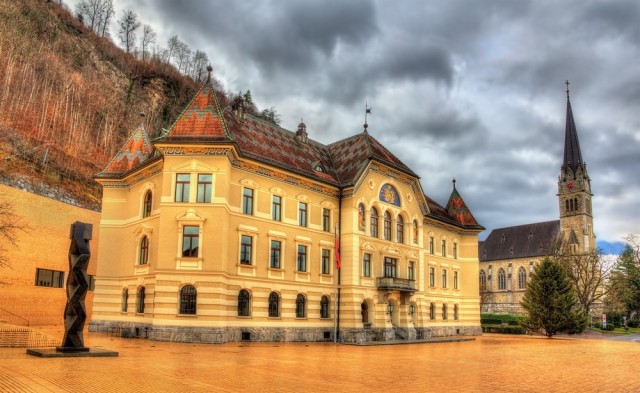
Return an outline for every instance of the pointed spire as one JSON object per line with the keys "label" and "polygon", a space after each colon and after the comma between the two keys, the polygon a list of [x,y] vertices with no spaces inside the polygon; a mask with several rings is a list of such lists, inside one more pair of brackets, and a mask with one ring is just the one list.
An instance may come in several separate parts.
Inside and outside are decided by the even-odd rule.
{"label": "pointed spire", "polygon": [[367,119],[369,114],[371,114],[371,107],[368,107],[368,103],[366,101],[365,103],[365,121],[363,126],[364,128],[364,133],[367,133],[368,124]]}
{"label": "pointed spire", "polygon": [[106,167],[106,168],[97,175],[99,177],[109,177],[122,175],[138,167],[151,158],[152,158],[155,150],[142,123],[134,132],[133,132],[120,150]]}
{"label": "pointed spire", "polygon": [[456,181],[454,177],[452,181],[453,189],[447,204],[446,209],[447,213],[458,222],[464,226],[477,226],[479,225],[476,220],[473,216],[466,204],[458,192],[456,188]]}
{"label": "pointed spire", "polygon": [[585,166],[582,160],[581,152],[579,144],[578,137],[571,106],[569,92],[569,81],[564,82],[567,86],[567,104],[566,123],[565,134],[564,157],[562,168],[564,170],[571,167],[572,172],[575,173],[578,166]]}

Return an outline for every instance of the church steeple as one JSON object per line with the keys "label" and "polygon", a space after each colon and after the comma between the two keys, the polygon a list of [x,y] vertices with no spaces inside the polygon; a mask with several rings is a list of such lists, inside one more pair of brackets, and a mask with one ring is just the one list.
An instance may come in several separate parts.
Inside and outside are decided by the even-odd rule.
{"label": "church steeple", "polygon": [[569,92],[569,84],[567,80],[567,107],[565,132],[564,155],[560,175],[558,179],[558,193],[561,228],[564,242],[572,247],[573,252],[583,252],[595,248],[595,238],[593,230],[593,220],[590,179],[588,175],[586,165],[582,158],[577,131],[571,107]]}
{"label": "church steeple", "polygon": [[566,122],[565,133],[564,158],[562,166],[562,170],[565,171],[570,168],[574,175],[580,166],[584,171],[585,165],[582,159],[578,136],[570,102],[569,85],[569,81],[566,81],[567,89],[566,91],[567,97]]}

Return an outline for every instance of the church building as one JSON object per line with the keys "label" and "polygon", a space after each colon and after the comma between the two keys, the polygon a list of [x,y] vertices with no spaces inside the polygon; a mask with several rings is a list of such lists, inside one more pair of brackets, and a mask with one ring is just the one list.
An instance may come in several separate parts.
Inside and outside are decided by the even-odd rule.
{"label": "church building", "polygon": [[425,339],[433,337],[480,334],[478,235],[483,229],[476,221],[455,186],[445,208],[425,195],[417,174],[370,135],[365,121],[364,131],[326,146],[311,139],[302,121],[294,133],[245,112],[241,98],[228,107],[221,106],[209,79],[170,128],[153,141],[141,125],[96,179],[103,187],[102,216],[99,231],[98,263],[91,331],[108,331],[166,341],[220,343],[232,341],[320,341],[361,342]]}
{"label": "church building", "polygon": [[592,198],[590,180],[585,162],[583,161],[569,96],[568,81],[567,84],[567,100],[564,155],[558,179],[558,188],[559,220],[520,225],[492,230],[484,241],[479,242],[479,254],[480,264],[479,281],[482,312],[517,313],[522,311],[520,304],[526,290],[527,284],[536,264],[546,257],[553,255],[560,245],[568,245],[573,253],[582,253],[595,249],[596,243],[593,229]]}

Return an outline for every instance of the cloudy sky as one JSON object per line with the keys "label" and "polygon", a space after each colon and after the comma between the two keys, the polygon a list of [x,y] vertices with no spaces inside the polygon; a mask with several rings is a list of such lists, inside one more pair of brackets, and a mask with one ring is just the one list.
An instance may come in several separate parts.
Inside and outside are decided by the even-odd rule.
{"label": "cloudy sky", "polygon": [[[274,107],[281,116],[281,126],[294,131],[303,117],[310,137],[325,144],[362,132],[365,101],[373,108],[368,131],[420,175],[425,193],[444,205],[452,189],[451,181],[455,176],[457,188],[480,223],[487,228],[481,239],[493,228],[558,219],[557,180],[563,155],[566,106],[565,80],[570,80],[571,100],[582,151],[592,183],[596,235],[599,241],[620,242],[628,233],[640,233],[640,3],[635,0],[615,1],[566,0],[498,1],[351,0],[347,1],[230,1],[114,0],[117,19],[125,8],[134,11],[143,23],[151,25],[158,34],[158,45],[166,47],[167,38],[175,34],[192,48],[206,52],[223,87],[234,92],[250,90],[259,109]],[[72,8],[77,0],[67,2]]]}

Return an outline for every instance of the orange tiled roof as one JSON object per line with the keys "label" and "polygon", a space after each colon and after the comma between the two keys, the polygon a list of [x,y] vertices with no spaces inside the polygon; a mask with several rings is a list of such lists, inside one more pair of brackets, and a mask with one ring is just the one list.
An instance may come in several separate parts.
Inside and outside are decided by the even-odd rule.
{"label": "orange tiled roof", "polygon": [[137,167],[145,162],[153,156],[155,150],[148,137],[147,133],[141,124],[131,135],[128,140],[103,171],[98,175],[118,175],[123,174]]}

